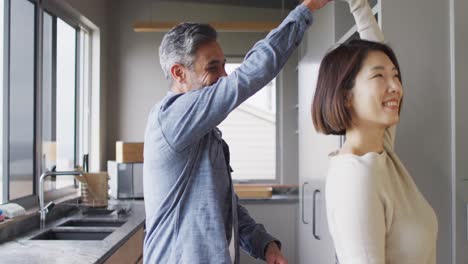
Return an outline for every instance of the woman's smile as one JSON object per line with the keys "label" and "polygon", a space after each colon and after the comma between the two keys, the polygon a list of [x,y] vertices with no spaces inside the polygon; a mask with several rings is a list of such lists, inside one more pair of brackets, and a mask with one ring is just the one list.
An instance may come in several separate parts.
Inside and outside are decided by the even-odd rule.
{"label": "woman's smile", "polygon": [[399,108],[399,104],[400,100],[396,98],[391,98],[393,99],[389,99],[383,102],[382,105],[385,107],[383,108],[391,111],[397,111],[398,113]]}

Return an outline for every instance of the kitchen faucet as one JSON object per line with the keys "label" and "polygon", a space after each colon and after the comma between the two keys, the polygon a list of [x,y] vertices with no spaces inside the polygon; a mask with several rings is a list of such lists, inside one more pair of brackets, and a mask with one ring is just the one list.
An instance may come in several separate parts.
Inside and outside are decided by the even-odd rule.
{"label": "kitchen faucet", "polygon": [[54,203],[53,202],[49,202],[45,207],[44,204],[44,181],[46,177],[51,176],[68,176],[72,175],[79,176],[83,176],[84,172],[80,171],[59,171],[61,172],[53,171],[48,171],[43,173],[40,177],[39,182],[39,190],[40,220],[40,229],[44,229],[45,225],[46,214],[51,210],[54,205]]}

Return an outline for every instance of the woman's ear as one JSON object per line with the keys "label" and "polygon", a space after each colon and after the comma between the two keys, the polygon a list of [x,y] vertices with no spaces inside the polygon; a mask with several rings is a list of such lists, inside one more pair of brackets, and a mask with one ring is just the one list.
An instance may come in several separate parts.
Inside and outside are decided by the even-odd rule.
{"label": "woman's ear", "polygon": [[183,65],[179,64],[174,64],[170,69],[171,75],[174,82],[179,83],[185,83],[186,78],[185,73],[185,68]]}
{"label": "woman's ear", "polygon": [[345,105],[346,108],[351,109],[352,107],[352,103],[353,95],[352,90],[350,90],[346,93],[344,101]]}

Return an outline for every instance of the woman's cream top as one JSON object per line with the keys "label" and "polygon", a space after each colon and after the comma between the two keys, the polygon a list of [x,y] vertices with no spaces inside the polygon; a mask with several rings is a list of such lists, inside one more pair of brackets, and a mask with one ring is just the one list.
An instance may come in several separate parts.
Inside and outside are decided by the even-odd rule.
{"label": "woman's cream top", "polygon": [[338,155],[332,154],[326,185],[326,200],[328,223],[340,264],[436,264],[436,243],[438,228],[437,219],[433,209],[425,199],[418,189],[409,173],[393,151],[394,134],[395,128],[385,131],[384,149],[382,153],[368,153],[362,156],[347,154]]}

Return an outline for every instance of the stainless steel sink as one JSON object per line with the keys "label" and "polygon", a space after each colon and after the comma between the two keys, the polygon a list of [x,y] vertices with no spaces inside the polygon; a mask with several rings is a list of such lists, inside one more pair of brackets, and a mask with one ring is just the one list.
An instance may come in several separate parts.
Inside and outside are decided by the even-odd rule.
{"label": "stainless steel sink", "polygon": [[109,215],[113,213],[114,213],[115,209],[99,208],[94,208],[90,207],[82,210],[83,215],[92,216],[96,216]]}
{"label": "stainless steel sink", "polygon": [[74,220],[69,220],[58,226],[64,227],[68,227],[66,226],[73,227],[118,227],[122,226],[125,222],[125,221],[113,219],[104,219],[100,220],[92,219],[72,219]]}
{"label": "stainless steel sink", "polygon": [[102,240],[114,231],[112,230],[108,230],[86,229],[81,230],[77,229],[51,229],[41,233],[30,239],[33,240]]}

